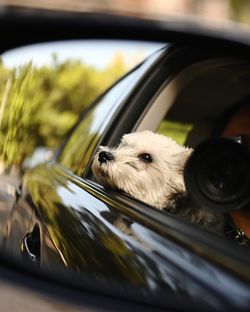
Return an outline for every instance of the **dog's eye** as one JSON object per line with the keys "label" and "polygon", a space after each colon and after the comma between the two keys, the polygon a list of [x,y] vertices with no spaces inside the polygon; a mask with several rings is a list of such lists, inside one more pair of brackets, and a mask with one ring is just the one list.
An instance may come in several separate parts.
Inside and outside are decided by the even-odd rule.
{"label": "dog's eye", "polygon": [[138,157],[138,158],[146,163],[151,163],[153,161],[151,155],[147,153],[143,153],[142,155],[141,153]]}

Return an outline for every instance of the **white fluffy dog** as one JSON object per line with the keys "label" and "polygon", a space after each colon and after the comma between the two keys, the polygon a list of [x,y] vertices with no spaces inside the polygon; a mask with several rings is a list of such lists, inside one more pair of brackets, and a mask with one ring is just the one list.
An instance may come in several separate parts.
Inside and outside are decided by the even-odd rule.
{"label": "white fluffy dog", "polygon": [[221,231],[223,223],[220,218],[192,204],[186,193],[183,177],[183,170],[187,159],[192,152],[192,149],[178,145],[175,141],[168,137],[148,131],[142,131],[124,135],[119,145],[114,148],[105,147],[101,146],[95,156],[92,166],[93,172],[98,182],[104,186],[123,191],[140,200],[158,209],[165,209],[170,212],[180,216],[213,231]]}

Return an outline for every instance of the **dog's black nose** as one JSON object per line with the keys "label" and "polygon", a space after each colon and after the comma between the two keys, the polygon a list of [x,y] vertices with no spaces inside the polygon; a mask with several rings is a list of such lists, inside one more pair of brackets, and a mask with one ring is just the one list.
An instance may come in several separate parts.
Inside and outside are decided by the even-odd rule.
{"label": "dog's black nose", "polygon": [[109,161],[113,160],[114,158],[112,154],[109,152],[103,151],[99,153],[99,155],[98,160],[101,164],[106,162]]}

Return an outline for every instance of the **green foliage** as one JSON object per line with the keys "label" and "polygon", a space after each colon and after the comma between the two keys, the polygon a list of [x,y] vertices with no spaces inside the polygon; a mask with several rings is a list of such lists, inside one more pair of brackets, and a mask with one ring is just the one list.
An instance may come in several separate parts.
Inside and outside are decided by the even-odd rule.
{"label": "green foliage", "polygon": [[232,19],[238,22],[245,23],[249,25],[250,23],[250,1],[248,0],[229,0],[229,5]]}
{"label": "green foliage", "polygon": [[111,64],[103,70],[98,70],[93,67],[85,65],[78,60],[68,60],[60,64],[58,63],[56,55],[52,55],[52,66],[35,67],[30,63],[18,68],[12,69],[6,68],[0,58],[0,162],[4,162],[5,166],[10,167],[14,165],[19,168],[26,157],[31,155],[36,147],[41,146],[45,146],[53,150],[57,147],[64,136],[76,121],[79,115],[97,96],[126,71],[126,67],[121,54],[116,54]]}
{"label": "green foliage", "polygon": [[193,125],[191,124],[187,124],[171,121],[167,120],[163,120],[160,125],[157,131],[159,133],[170,137],[178,143],[178,144],[183,145],[184,145],[188,134],[192,129]]}

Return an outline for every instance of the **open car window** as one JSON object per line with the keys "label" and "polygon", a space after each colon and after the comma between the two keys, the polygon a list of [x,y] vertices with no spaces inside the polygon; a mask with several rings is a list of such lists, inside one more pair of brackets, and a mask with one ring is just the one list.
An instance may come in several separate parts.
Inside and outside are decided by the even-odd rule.
{"label": "open car window", "polygon": [[[171,80],[166,82],[164,87],[161,86],[157,94],[149,104],[134,127],[133,131],[139,131],[150,130],[174,139],[180,146],[187,146],[195,150],[198,145],[206,140],[223,136],[223,132],[220,133],[216,130],[221,121],[221,116],[228,110],[235,106],[237,107],[242,104],[249,107],[249,90],[245,87],[250,84],[250,63],[246,60],[239,58],[229,56],[227,57],[217,57],[195,63],[184,69]],[[156,214],[160,213],[174,214],[187,222],[223,237],[237,245],[241,238],[247,246],[246,239],[242,237],[237,241],[236,237],[238,229],[233,227],[230,213],[225,212],[225,207],[221,213],[219,210],[213,222],[214,213],[206,209],[207,201],[198,203],[189,198],[186,200],[181,200],[178,214],[170,210],[161,207],[162,211],[155,212]],[[192,209],[200,209],[201,213],[198,218],[202,219],[202,214],[204,211],[205,218],[209,218],[209,224],[203,224],[199,220],[195,221],[195,215],[191,218],[184,216],[186,211],[190,211],[190,204]],[[146,196],[133,195],[138,199],[147,204],[154,206],[151,202],[147,202]],[[222,193],[220,199],[222,203],[226,194]],[[126,191],[126,187],[121,186],[120,192]],[[245,166],[246,171],[249,165],[246,161]],[[243,192],[247,193],[243,184]],[[136,193],[129,190],[130,195]],[[162,179],[166,179],[163,173],[162,174]],[[204,184],[208,183],[204,177]],[[154,192],[153,185],[150,191]],[[229,90],[226,92],[221,92],[221,90]],[[133,181],[130,182],[133,188]],[[117,144],[113,146],[117,149]],[[246,116],[245,119],[250,118]]]}

